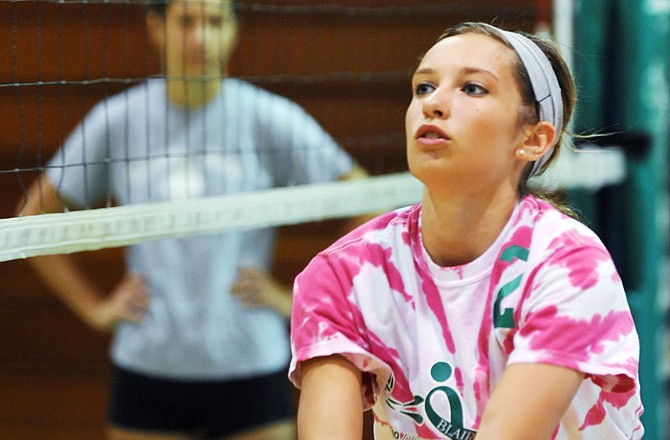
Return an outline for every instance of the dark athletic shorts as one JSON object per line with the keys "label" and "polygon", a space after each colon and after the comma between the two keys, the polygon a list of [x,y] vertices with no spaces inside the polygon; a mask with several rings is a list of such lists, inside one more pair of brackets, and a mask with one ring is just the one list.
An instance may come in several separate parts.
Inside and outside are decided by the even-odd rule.
{"label": "dark athletic shorts", "polygon": [[215,439],[281,421],[290,420],[295,416],[295,396],[284,370],[268,375],[239,380],[223,381],[184,381],[156,378],[114,367],[109,412],[110,421],[113,426],[126,429],[160,432],[185,433],[201,436],[205,439]]}

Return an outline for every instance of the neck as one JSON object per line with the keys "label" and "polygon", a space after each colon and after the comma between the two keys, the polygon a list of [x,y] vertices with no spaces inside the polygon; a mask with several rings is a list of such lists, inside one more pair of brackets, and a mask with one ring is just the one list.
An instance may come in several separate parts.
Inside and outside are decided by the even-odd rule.
{"label": "neck", "polygon": [[167,92],[170,102],[177,107],[190,109],[204,106],[214,98],[219,93],[221,86],[221,78],[204,78],[167,79]]}
{"label": "neck", "polygon": [[444,267],[462,265],[472,261],[484,253],[493,243],[502,231],[509,219],[518,200],[518,196],[514,193],[504,194],[491,194],[487,196],[453,198],[438,198],[426,190],[423,197],[422,216],[422,235],[423,243],[432,260],[437,264]]}

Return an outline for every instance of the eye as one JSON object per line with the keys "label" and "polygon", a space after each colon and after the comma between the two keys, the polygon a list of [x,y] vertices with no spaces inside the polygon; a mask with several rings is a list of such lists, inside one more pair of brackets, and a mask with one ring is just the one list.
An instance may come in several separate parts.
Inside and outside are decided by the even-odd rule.
{"label": "eye", "polygon": [[214,28],[221,28],[224,22],[224,18],[220,16],[214,16],[216,17],[211,17],[209,18],[209,22],[210,26]]}
{"label": "eye", "polygon": [[185,29],[189,29],[194,26],[194,19],[190,16],[185,15],[180,17],[180,23],[182,28]]}
{"label": "eye", "polygon": [[434,85],[431,84],[426,82],[422,82],[418,84],[417,84],[415,88],[414,93],[419,96],[424,95],[430,93],[435,89]]}
{"label": "eye", "polygon": [[482,96],[488,94],[488,90],[482,86],[478,84],[474,83],[467,83],[462,87],[462,91],[467,94],[473,96]]}

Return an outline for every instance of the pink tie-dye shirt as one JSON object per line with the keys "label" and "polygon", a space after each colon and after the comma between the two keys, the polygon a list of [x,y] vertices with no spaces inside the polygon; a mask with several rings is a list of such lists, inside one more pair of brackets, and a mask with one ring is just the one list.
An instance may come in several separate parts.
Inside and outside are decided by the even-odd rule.
{"label": "pink tie-dye shirt", "polygon": [[[521,200],[500,236],[484,254],[466,265],[442,268],[431,261],[421,242],[420,204],[383,215],[339,240],[312,260],[295,282],[291,337],[293,356],[290,367],[290,378],[299,388],[301,381],[300,362],[315,357],[342,354],[365,373],[364,405],[374,411],[376,439],[473,439],[488,399],[507,365],[514,363],[547,363],[581,371],[587,375],[554,435],[553,439],[641,439],[641,403],[638,376],[639,342],[620,278],[605,247],[590,229],[530,195]],[[533,390],[519,390],[519,399]]]}

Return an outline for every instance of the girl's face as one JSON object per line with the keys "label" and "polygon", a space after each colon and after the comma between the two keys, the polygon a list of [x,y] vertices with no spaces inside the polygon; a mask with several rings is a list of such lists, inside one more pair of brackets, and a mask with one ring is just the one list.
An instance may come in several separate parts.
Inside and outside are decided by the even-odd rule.
{"label": "girl's face", "polygon": [[486,191],[509,183],[515,190],[523,166],[526,162],[516,159],[519,150],[523,145],[527,132],[520,122],[522,99],[514,73],[517,57],[514,51],[493,38],[478,34],[465,34],[447,38],[437,43],[424,56],[412,79],[413,97],[406,114],[407,155],[410,171],[432,191],[444,191],[448,194]]}
{"label": "girl's face", "polygon": [[231,0],[173,0],[167,6],[164,20],[154,14],[148,21],[150,34],[154,42],[162,52],[167,76],[174,78],[219,78],[225,71],[228,60],[236,42],[237,34],[237,23]]}

